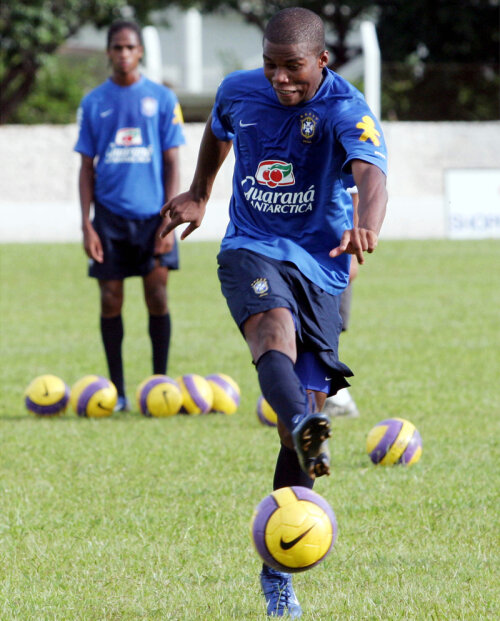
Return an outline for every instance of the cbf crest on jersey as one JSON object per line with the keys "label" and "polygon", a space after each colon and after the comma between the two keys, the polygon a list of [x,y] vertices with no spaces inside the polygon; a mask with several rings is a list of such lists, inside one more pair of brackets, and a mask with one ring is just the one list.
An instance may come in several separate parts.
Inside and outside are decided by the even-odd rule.
{"label": "cbf crest on jersey", "polygon": [[300,132],[304,143],[310,143],[317,133],[317,125],[320,118],[313,112],[305,112],[300,115]]}
{"label": "cbf crest on jersey", "polygon": [[269,286],[267,278],[261,277],[263,278],[258,278],[254,280],[251,284],[252,289],[253,289],[255,294],[257,294],[260,298],[267,294],[269,290]]}
{"label": "cbf crest on jersey", "polygon": [[141,111],[144,116],[151,117],[155,116],[157,112],[158,108],[158,100],[152,97],[145,97],[141,99]]}

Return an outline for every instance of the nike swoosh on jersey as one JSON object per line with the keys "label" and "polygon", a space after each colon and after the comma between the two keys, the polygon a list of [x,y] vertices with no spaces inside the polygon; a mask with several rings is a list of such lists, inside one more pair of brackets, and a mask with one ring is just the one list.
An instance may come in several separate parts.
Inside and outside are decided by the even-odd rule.
{"label": "nike swoosh on jersey", "polygon": [[256,122],[252,123],[243,123],[242,120],[240,120],[239,125],[243,128],[245,127],[257,125],[257,123]]}
{"label": "nike swoosh on jersey", "polygon": [[104,118],[110,115],[113,111],[113,109],[109,109],[100,113],[100,115],[103,119]]}
{"label": "nike swoosh on jersey", "polygon": [[282,537],[280,540],[280,547],[284,550],[288,550],[295,546],[300,540],[308,534],[315,525],[314,523],[312,526],[292,540],[288,542],[283,541]]}

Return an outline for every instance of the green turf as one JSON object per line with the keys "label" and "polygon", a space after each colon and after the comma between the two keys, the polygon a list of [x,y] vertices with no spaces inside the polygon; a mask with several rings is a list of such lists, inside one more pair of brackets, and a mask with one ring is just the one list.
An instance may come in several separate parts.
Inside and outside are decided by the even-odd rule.
{"label": "green turf", "polygon": [[[260,393],[247,349],[229,316],[216,279],[216,243],[184,243],[181,249],[183,271],[170,277],[173,336],[169,374],[225,372],[242,387],[242,404],[235,416],[179,416],[163,420],[146,419],[133,412],[102,420],[85,420],[68,411],[62,418],[38,420],[24,410],[23,391],[32,378],[42,373],[56,373],[70,385],[87,373],[107,373],[98,333],[97,284],[85,277],[86,263],[80,245],[0,245],[1,290],[0,521],[0,619],[101,621],[265,619],[258,581],[259,561],[249,538],[249,523],[254,507],[270,490],[278,443],[275,430],[259,425],[254,408]],[[500,331],[499,242],[387,241],[368,260],[355,284],[350,331],[341,338],[341,358],[356,371],[352,390],[362,414],[358,420],[334,420],[332,477],[319,479],[315,488],[334,507],[339,523],[338,542],[323,564],[294,578],[305,620],[499,619],[499,493]],[[390,416],[408,417],[420,430],[425,448],[420,462],[411,468],[373,467],[365,453],[366,435],[374,424]],[[126,282],[124,365],[130,398],[137,384],[150,374],[150,350],[140,280]]]}

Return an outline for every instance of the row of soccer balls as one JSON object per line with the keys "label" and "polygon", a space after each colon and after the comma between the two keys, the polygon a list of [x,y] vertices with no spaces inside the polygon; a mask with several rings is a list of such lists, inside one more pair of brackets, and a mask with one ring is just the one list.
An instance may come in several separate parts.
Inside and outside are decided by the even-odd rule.
{"label": "row of soccer balls", "polygon": [[[205,377],[195,374],[187,374],[174,379],[164,375],[152,375],[139,384],[136,391],[136,400],[138,408],[144,416],[165,417],[173,416],[181,412],[194,415],[212,412],[235,413],[240,403],[240,388],[232,378],[224,374],[215,374]],[[111,416],[116,405],[118,396],[116,388],[112,382],[104,377],[96,375],[87,375],[78,380],[70,389],[62,379],[54,375],[46,374],[35,378],[25,390],[25,404],[28,411],[39,416],[54,416],[64,413],[69,403],[78,416],[97,418]]]}
{"label": "row of soccer balls", "polygon": [[[139,384],[136,393],[137,406],[142,414],[149,417],[167,417],[182,413],[196,415],[211,412],[219,412],[230,415],[236,412],[240,403],[240,387],[229,375],[219,373],[204,377],[196,374],[187,374],[174,379],[164,375],[152,375]],[[25,405],[30,412],[39,416],[55,416],[64,412],[69,402],[74,411],[80,416],[95,417],[106,417],[112,414],[117,401],[117,391],[112,382],[101,376],[87,375],[76,382],[70,390],[62,379],[53,375],[43,375],[34,379],[25,390]],[[382,421],[372,428],[367,437],[366,449],[373,463],[384,465],[412,465],[420,459],[422,452],[422,440],[418,431],[412,423],[402,418],[390,418]],[[267,401],[260,395],[256,408],[257,419],[264,425],[277,426],[277,415]]]}
{"label": "row of soccer balls", "polygon": [[[241,393],[238,384],[227,374],[214,374],[204,377],[197,374],[187,374],[175,380],[165,375],[154,375],[145,379],[138,387],[136,393],[137,406],[142,414],[149,417],[166,417],[173,416],[181,412],[195,415],[210,412],[217,412],[230,415],[235,413],[239,407]],[[113,383],[106,378],[96,375],[87,375],[76,382],[70,390],[62,379],[54,375],[47,374],[37,377],[30,383],[25,392],[25,405],[30,412],[39,416],[54,416],[64,413],[69,403],[77,415],[97,418],[111,416],[117,401],[117,392]],[[260,422],[266,425],[277,426],[277,415],[262,396],[257,401],[256,412]]]}

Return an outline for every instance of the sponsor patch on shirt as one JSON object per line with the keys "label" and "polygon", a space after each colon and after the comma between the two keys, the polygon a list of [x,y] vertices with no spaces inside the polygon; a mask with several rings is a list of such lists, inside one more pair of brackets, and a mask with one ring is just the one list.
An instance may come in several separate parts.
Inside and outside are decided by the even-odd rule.
{"label": "sponsor patch on shirt", "polygon": [[290,163],[278,160],[266,160],[259,163],[255,176],[257,182],[262,185],[266,185],[270,187],[293,185],[295,182],[292,163]]}
{"label": "sponsor patch on shirt", "polygon": [[115,144],[119,146],[135,146],[142,145],[142,136],[140,128],[123,128],[118,130],[116,136],[115,140]]}

